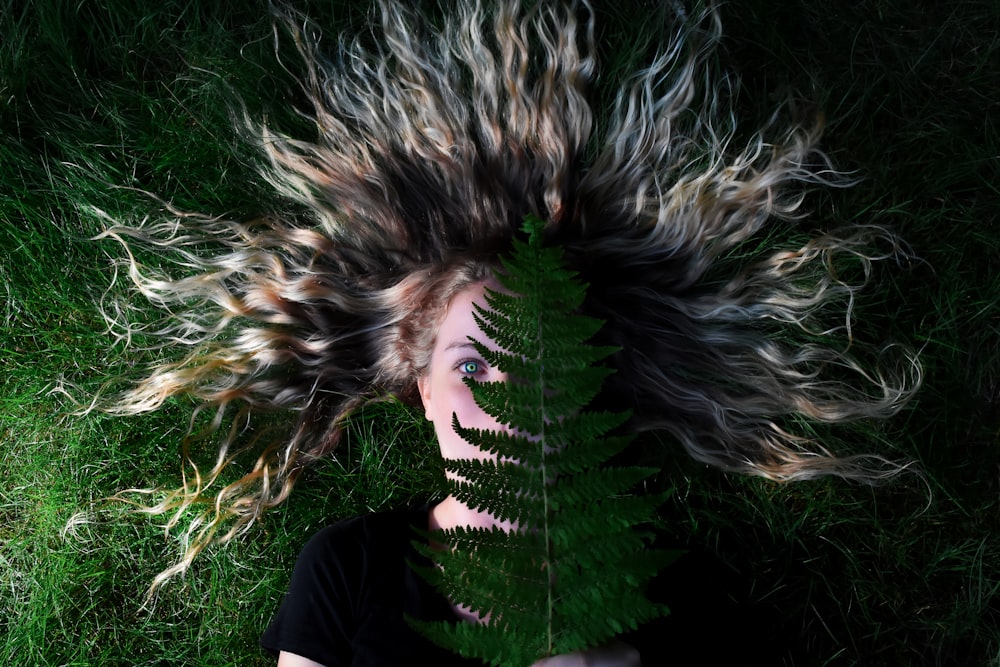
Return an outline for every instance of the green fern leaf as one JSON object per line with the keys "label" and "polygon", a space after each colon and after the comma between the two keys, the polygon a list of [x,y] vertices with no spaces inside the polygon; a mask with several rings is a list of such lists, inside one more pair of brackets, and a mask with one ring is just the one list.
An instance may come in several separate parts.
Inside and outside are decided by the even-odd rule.
{"label": "green fern leaf", "polygon": [[410,622],[433,640],[468,657],[478,658],[497,666],[524,667],[543,657],[591,648],[668,611],[644,598],[643,587],[673,556],[647,548],[650,535],[637,527],[651,522],[662,497],[637,494],[633,490],[656,470],[647,468],[608,466],[608,461],[626,447],[629,439],[610,435],[627,421],[629,415],[586,410],[612,370],[599,365],[615,348],[588,345],[603,323],[578,314],[587,290],[562,264],[561,250],[542,245],[542,221],[530,215],[525,221],[528,242],[516,241],[497,278],[504,290],[487,290],[488,309],[476,309],[478,327],[502,350],[496,352],[473,340],[483,358],[509,375],[507,383],[478,383],[466,379],[479,406],[516,434],[465,428],[454,418],[455,432],[496,460],[446,460],[449,493],[471,508],[486,511],[499,519],[516,522],[520,530],[457,528],[423,535],[444,548],[416,547],[436,564],[420,572],[449,599],[474,611],[484,622],[451,624]]}

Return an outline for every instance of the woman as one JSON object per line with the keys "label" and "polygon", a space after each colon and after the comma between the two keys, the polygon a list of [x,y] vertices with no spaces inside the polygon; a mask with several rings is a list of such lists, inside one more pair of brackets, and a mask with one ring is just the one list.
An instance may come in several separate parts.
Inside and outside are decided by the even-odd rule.
{"label": "woman", "polygon": [[[303,87],[317,136],[303,141],[246,121],[266,159],[260,170],[277,192],[306,211],[302,219],[276,216],[245,223],[178,213],[165,223],[114,227],[104,234],[128,245],[154,244],[184,267],[186,277],[144,273],[130,260],[130,274],[145,296],[171,314],[157,331],[165,349],[191,348],[180,358],[154,367],[145,379],[104,407],[121,415],[156,409],[170,396],[188,395],[217,414],[207,428],[186,438],[186,447],[205,441],[221,449],[216,468],[187,475],[185,484],[148,510],[171,515],[171,526],[203,503],[206,489],[220,476],[244,429],[220,429],[225,413],[247,422],[266,410],[295,409],[296,424],[261,452],[253,471],[214,494],[211,504],[188,524],[185,557],[153,584],[184,570],[207,544],[244,532],[262,512],[283,502],[305,467],[336,449],[346,417],[366,402],[392,396],[424,406],[445,449],[451,436],[440,420],[453,396],[442,402],[433,378],[438,328],[472,293],[527,213],[539,216],[589,288],[584,311],[607,322],[600,341],[620,347],[600,401],[610,409],[631,409],[633,430],[663,430],[697,460],[725,469],[784,481],[830,474],[867,481],[894,475],[901,467],[876,456],[837,456],[791,429],[803,420],[838,422],[894,415],[919,384],[919,368],[911,354],[878,369],[858,357],[866,348],[852,333],[851,307],[875,260],[900,254],[900,243],[885,229],[855,225],[778,251],[755,247],[773,221],[802,217],[803,185],[847,186],[817,147],[818,123],[756,133],[739,149],[726,80],[708,81],[709,59],[721,31],[712,10],[686,14],[679,5],[669,8],[662,48],[650,64],[620,82],[609,109],[596,111],[587,93],[596,76],[593,12],[587,2],[535,3],[473,1],[456,4],[437,25],[404,3],[380,1],[382,37],[372,51],[355,41],[324,57],[315,27],[295,14],[281,17],[303,61]],[[489,520],[451,512],[444,502],[431,512],[431,524]],[[855,283],[839,278],[840,262],[853,263]]]}
{"label": "woman", "polygon": [[[404,664],[419,657],[424,663],[474,665],[484,663],[462,659],[430,643],[405,623],[404,614],[425,621],[479,622],[475,613],[440,596],[407,563],[424,561],[409,543],[420,538],[414,529],[435,530],[464,526],[512,528],[511,524],[469,507],[452,495],[431,507],[370,515],[338,523],[318,533],[304,549],[294,571],[288,595],[262,639],[262,645],[279,656],[279,667],[362,664]],[[434,328],[435,336],[427,367],[417,382],[426,418],[432,422],[443,459],[483,459],[489,456],[460,437],[454,430],[452,416],[469,429],[501,430],[505,429],[477,405],[463,378],[484,382],[505,381],[505,374],[490,366],[469,342],[470,336],[496,350],[496,345],[481,332],[474,318],[474,306],[486,308],[484,289],[489,284],[481,274],[484,267],[462,267],[444,288],[444,312]],[[619,643],[582,654],[558,656],[535,663],[550,667],[584,665],[628,666],[640,664],[637,650]]]}

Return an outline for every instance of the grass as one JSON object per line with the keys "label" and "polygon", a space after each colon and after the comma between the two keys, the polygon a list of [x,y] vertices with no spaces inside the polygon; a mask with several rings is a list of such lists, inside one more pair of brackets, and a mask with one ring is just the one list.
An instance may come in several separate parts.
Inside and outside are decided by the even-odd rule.
{"label": "grass", "polygon": [[[247,147],[238,141],[218,100],[225,85],[246,96],[252,114],[281,114],[294,94],[288,74],[275,65],[264,2],[226,11],[212,4],[165,0],[125,3],[0,2],[0,474],[0,659],[25,665],[272,664],[255,642],[279,601],[299,547],[315,529],[339,516],[412,502],[429,494],[435,476],[427,430],[416,416],[389,405],[357,419],[345,450],[307,476],[288,502],[243,538],[203,555],[186,577],[167,586],[149,606],[141,603],[151,577],[172,562],[178,548],[151,519],[99,502],[85,524],[66,534],[68,518],[125,488],[174,481],[179,471],[178,437],[190,413],[181,403],[143,418],[63,417],[73,405],[55,388],[71,380],[83,395],[144,359],[115,345],[96,306],[109,284],[109,245],[87,241],[103,224],[86,205],[125,220],[155,213],[155,205],[135,187],[191,209],[238,215],[270,209],[269,191],[253,174]],[[790,90],[824,108],[828,122],[824,145],[841,168],[857,169],[866,180],[853,189],[816,195],[810,225],[829,228],[843,221],[882,223],[899,229],[921,261],[883,269],[859,303],[858,327],[870,341],[897,340],[921,349],[926,381],[916,404],[891,422],[817,431],[834,450],[887,452],[916,462],[920,473],[874,489],[830,480],[786,486],[723,475],[678,456],[655,455],[675,493],[664,508],[663,539],[717,565],[726,586],[717,600],[706,593],[708,637],[727,635],[714,612],[731,603],[759,647],[779,646],[768,665],[1000,665],[1000,219],[1000,112],[1000,68],[996,68],[1000,7],[988,0],[941,3],[873,0],[855,5],[747,0],[724,6],[725,43],[720,63],[743,78],[740,117],[760,118]],[[635,13],[602,11],[604,62],[627,62]],[[366,5],[346,2],[309,8],[331,33],[363,29]]]}

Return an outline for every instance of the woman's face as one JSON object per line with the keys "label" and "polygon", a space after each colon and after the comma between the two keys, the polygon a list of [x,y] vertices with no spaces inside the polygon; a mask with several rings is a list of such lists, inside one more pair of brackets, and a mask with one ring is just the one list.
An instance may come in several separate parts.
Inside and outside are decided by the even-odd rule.
{"label": "woman's face", "polygon": [[479,283],[469,286],[454,296],[441,322],[426,374],[418,380],[418,386],[427,419],[433,422],[443,459],[487,459],[491,456],[462,439],[452,428],[453,413],[463,427],[490,430],[508,430],[478,406],[463,379],[468,377],[480,382],[505,381],[507,375],[488,365],[469,340],[470,336],[491,349],[498,349],[497,345],[483,334],[474,320],[474,304],[486,309],[484,291],[487,284]]}

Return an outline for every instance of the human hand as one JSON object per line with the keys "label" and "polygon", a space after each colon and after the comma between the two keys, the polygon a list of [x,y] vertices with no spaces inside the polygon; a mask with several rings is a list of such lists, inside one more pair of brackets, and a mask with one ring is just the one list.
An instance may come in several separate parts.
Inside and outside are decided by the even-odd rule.
{"label": "human hand", "polygon": [[536,662],[531,667],[641,667],[641,660],[638,652],[635,648],[619,641],[585,651],[580,651],[569,654],[553,656]]}

